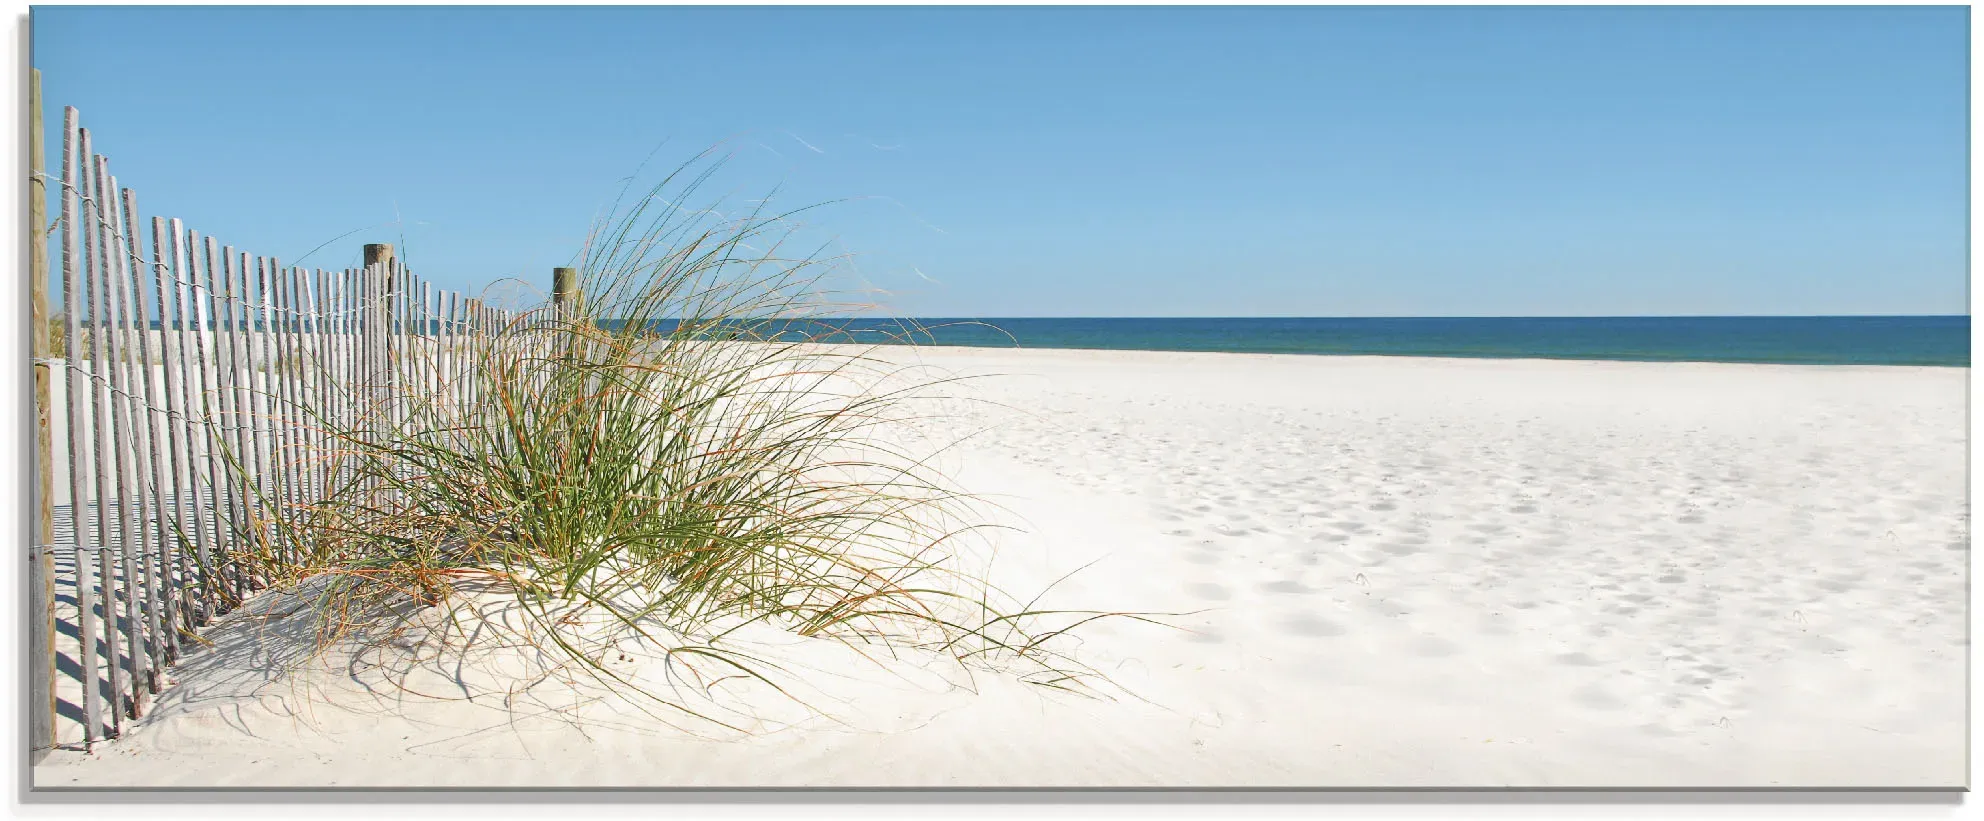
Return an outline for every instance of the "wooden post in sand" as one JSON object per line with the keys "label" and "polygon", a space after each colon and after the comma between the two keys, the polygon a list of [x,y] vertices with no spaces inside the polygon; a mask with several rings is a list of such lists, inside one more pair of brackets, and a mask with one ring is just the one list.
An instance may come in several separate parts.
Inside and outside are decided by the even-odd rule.
{"label": "wooden post in sand", "polygon": [[[561,323],[574,321],[579,317],[582,295],[579,290],[577,269],[568,267],[558,267],[553,269],[553,299],[554,305],[553,316],[555,320]],[[579,344],[579,338],[566,336],[562,354],[569,358],[573,352],[572,346]]]}
{"label": "wooden post in sand", "polygon": [[[365,244],[363,251],[365,308],[362,330],[370,356],[367,362],[367,380],[372,381],[373,389],[369,411],[376,414],[385,413],[383,402],[390,401],[391,391],[397,387],[389,382],[394,352],[389,324],[391,317],[392,294],[395,286],[393,273],[394,249],[390,243]],[[376,434],[384,429],[375,429]]]}
{"label": "wooden post in sand", "polygon": [[389,359],[389,354],[384,347],[388,335],[385,329],[389,318],[390,295],[394,288],[392,269],[395,258],[393,245],[382,243],[364,244],[363,261],[366,274],[366,292],[370,301],[366,308],[366,331],[373,343],[382,346],[374,349],[375,355],[382,359]]}
{"label": "wooden post in sand", "polygon": [[479,404],[484,394],[481,369],[486,367],[485,356],[487,352],[484,343],[489,331],[482,319],[481,300],[471,297],[464,297],[463,322],[465,341],[463,346],[471,376],[467,383],[463,401],[466,407],[478,409],[476,419],[480,421]]}
{"label": "wooden post in sand", "polygon": [[575,312],[580,303],[581,295],[578,289],[577,269],[566,267],[553,268],[553,300],[561,316],[568,316]]}
{"label": "wooden post in sand", "polygon": [[54,507],[51,375],[52,343],[48,311],[48,266],[44,136],[40,73],[31,69],[29,96],[29,144],[31,165],[28,192],[30,264],[31,357],[36,415],[36,502],[35,529],[28,554],[30,659],[29,664],[30,716],[29,727],[31,764],[42,761],[55,745],[55,696],[52,689],[56,664],[53,637],[55,632],[54,561]]}
{"label": "wooden post in sand", "polygon": [[394,245],[385,243],[364,244],[363,251],[363,262],[367,267],[377,264],[391,262],[394,258]]}
{"label": "wooden post in sand", "polygon": [[[392,382],[391,295],[394,284],[394,258],[392,245],[379,243],[364,245],[362,277],[360,284],[361,303],[360,347],[363,352],[361,383],[366,386],[365,398],[361,406],[361,419],[371,441],[378,442],[392,423],[390,405],[398,386]],[[376,476],[365,479],[363,491],[369,494],[378,492],[384,485]]]}
{"label": "wooden post in sand", "polygon": [[[558,324],[554,327],[562,328],[568,323],[576,324],[581,314],[582,294],[579,287],[577,269],[568,267],[553,268],[553,320]],[[554,332],[546,344],[556,346],[556,354],[566,360],[572,359],[582,343],[583,338],[569,332],[561,333]],[[540,372],[540,391],[547,386],[552,373]],[[545,351],[548,355],[554,351]]]}

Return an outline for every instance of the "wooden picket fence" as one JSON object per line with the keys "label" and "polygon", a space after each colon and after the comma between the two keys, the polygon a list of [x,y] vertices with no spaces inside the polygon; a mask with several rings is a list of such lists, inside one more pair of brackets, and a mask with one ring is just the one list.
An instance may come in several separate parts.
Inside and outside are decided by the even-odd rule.
{"label": "wooden picket fence", "polygon": [[[39,74],[31,91],[34,299],[41,508],[28,564],[30,612],[30,751],[36,761],[57,745],[83,747],[118,735],[160,689],[162,673],[188,652],[199,630],[267,584],[268,560],[284,558],[283,531],[333,494],[351,492],[340,473],[336,432],[392,422],[404,397],[470,390],[477,340],[521,316],[427,284],[394,259],[390,245],[367,245],[363,269],[305,269],[241,250],[187,228],[177,219],[141,220],[135,192],[119,185],[74,108],[65,108],[59,178],[41,172]],[[46,320],[48,237],[59,245],[60,325]],[[60,216],[52,233],[39,205],[46,186],[59,184]]]}

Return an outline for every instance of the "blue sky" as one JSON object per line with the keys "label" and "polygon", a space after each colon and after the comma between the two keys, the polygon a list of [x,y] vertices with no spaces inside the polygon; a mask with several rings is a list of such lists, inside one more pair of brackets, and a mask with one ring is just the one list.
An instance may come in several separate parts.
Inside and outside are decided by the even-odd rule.
{"label": "blue sky", "polygon": [[285,262],[355,228],[304,264],[349,266],[365,241],[402,242],[408,263],[439,286],[472,289],[506,276],[548,285],[549,268],[572,259],[592,220],[658,145],[647,175],[718,144],[731,158],[693,204],[736,204],[774,192],[779,206],[832,203],[809,213],[803,235],[853,259],[852,275],[891,291],[895,309],[924,316],[1573,315],[1967,313],[1968,27],[1967,8],[450,8],[36,7],[32,62],[43,71],[51,166],[60,162],[60,107],[74,105],[142,209]]}

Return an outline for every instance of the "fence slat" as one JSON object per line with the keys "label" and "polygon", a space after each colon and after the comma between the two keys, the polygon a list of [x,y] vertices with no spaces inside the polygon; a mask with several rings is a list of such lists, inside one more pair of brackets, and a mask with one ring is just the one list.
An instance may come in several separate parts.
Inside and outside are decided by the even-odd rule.
{"label": "fence slat", "polygon": [[200,238],[195,233],[188,235],[196,245],[204,238],[203,254],[198,255],[200,282],[204,290],[199,301],[201,313],[198,337],[204,354],[201,364],[202,389],[206,411],[204,443],[208,470],[208,485],[213,505],[210,520],[213,539],[208,559],[212,562],[207,581],[213,588],[208,617],[216,616],[230,608],[226,597],[233,592],[229,580],[231,564],[229,556],[233,525],[238,519],[237,487],[223,467],[228,443],[227,423],[233,407],[232,394],[220,381],[228,355],[222,332],[224,302],[215,287],[220,278],[215,266],[223,259],[217,240],[211,237]]}
{"label": "fence slat", "polygon": [[[144,283],[148,267],[152,268],[143,255],[138,234],[139,217],[134,190],[121,189],[122,221],[125,231],[125,251],[133,310],[133,326],[137,340],[139,393],[134,407],[140,412],[146,469],[143,475],[151,490],[144,498],[149,506],[145,573],[149,581],[146,595],[152,607],[147,626],[152,640],[150,692],[158,693],[160,665],[169,663],[176,650],[170,626],[173,620],[172,574],[168,567],[170,514],[166,494],[172,486],[167,480],[164,449],[166,423],[164,417],[165,403],[162,386],[155,386],[150,324],[151,309],[146,299]],[[163,317],[162,302],[158,310]]]}
{"label": "fence slat", "polygon": [[[163,414],[168,445],[166,453],[172,492],[169,508],[172,524],[167,533],[175,574],[170,645],[176,655],[180,652],[179,631],[193,629],[191,593],[194,582],[187,558],[189,524],[196,522],[197,508],[187,505],[188,488],[196,486],[189,474],[186,445],[185,409],[190,406],[184,391],[185,353],[183,342],[183,292],[178,241],[167,242],[167,222],[155,216],[152,222],[155,293],[158,305],[162,359]],[[167,279],[174,279],[174,285],[168,288]]]}
{"label": "fence slat", "polygon": [[57,709],[54,683],[57,672],[55,641],[56,628],[55,567],[53,556],[56,542],[54,512],[55,501],[52,384],[51,367],[56,354],[52,349],[48,291],[50,280],[47,238],[45,143],[40,71],[30,69],[28,142],[29,146],[28,214],[31,362],[36,413],[34,530],[28,558],[29,696],[30,765],[41,762],[58,742],[54,722]]}
{"label": "fence slat", "polygon": [[425,403],[425,397],[430,397],[434,379],[435,358],[431,325],[433,314],[431,309],[432,293],[430,283],[415,277],[412,303],[412,313],[414,317],[413,335],[417,343],[418,356],[415,362],[417,385],[414,396],[424,398],[419,402],[411,403],[411,411],[420,411]]}
{"label": "fence slat", "polygon": [[290,266],[277,271],[277,290],[281,301],[278,336],[283,409],[280,417],[283,443],[285,447],[282,463],[286,497],[283,514],[287,521],[297,521],[298,510],[295,506],[304,498],[304,485],[301,475],[303,430],[301,424],[303,376],[306,367],[303,355],[302,329],[303,323],[300,269]]}
{"label": "fence slat", "polygon": [[459,300],[458,293],[451,291],[443,291],[440,296],[441,327],[443,340],[441,350],[445,363],[440,394],[446,409],[445,419],[452,421],[462,405],[459,398],[461,363],[462,358],[457,348],[460,337],[456,322]]}
{"label": "fence slat", "polygon": [[104,203],[115,213],[112,254],[117,262],[112,269],[117,279],[117,334],[123,354],[117,358],[117,377],[126,408],[122,457],[130,475],[121,486],[133,490],[125,502],[129,515],[126,522],[136,521],[129,547],[135,554],[127,559],[135,567],[140,621],[130,626],[140,643],[131,678],[131,713],[143,713],[147,697],[159,691],[159,656],[166,653],[159,638],[159,583],[153,552],[156,526],[153,522],[153,495],[158,490],[151,480],[151,347],[146,341],[143,290],[137,287],[141,273],[134,257],[130,215],[136,200],[129,189],[120,187],[115,176],[107,176],[106,197],[117,193],[117,200]]}
{"label": "fence slat", "polygon": [[[363,388],[357,377],[357,333],[359,284],[353,269],[347,268],[338,275],[340,314],[338,341],[339,355],[340,394],[338,409],[340,430],[347,436],[356,429],[355,414],[359,393]],[[338,474],[335,478],[339,492],[351,492],[356,489],[345,488],[346,476]],[[348,473],[341,461],[341,473]]]}
{"label": "fence slat", "polygon": [[[364,311],[361,333],[361,341],[365,349],[365,361],[362,379],[367,388],[361,422],[367,425],[366,433],[369,439],[376,441],[383,432],[382,398],[386,389],[385,363],[387,355],[383,330],[387,317],[384,297],[386,272],[382,263],[374,263],[366,267],[362,283],[361,301]],[[366,491],[375,494],[379,486],[375,476],[368,480]]]}
{"label": "fence slat", "polygon": [[313,441],[311,470],[312,488],[307,498],[313,505],[327,498],[329,491],[329,461],[332,444],[328,435],[333,402],[328,386],[334,364],[330,319],[333,308],[331,301],[332,279],[323,268],[306,271],[305,287],[309,303],[311,356],[314,364],[310,386],[313,398],[308,408],[310,416],[310,435]]}
{"label": "fence slat", "polygon": [[[369,349],[364,346],[361,326],[365,319],[365,277],[356,268],[345,271],[346,299],[345,370],[347,376],[344,407],[346,430],[350,436],[358,433],[363,405],[370,398],[371,386],[362,374],[361,368],[369,354]],[[363,493],[365,488],[361,482],[353,482],[348,492]]]}
{"label": "fence slat", "polygon": [[285,370],[289,366],[287,309],[283,269],[278,258],[270,257],[264,275],[262,290],[265,341],[269,359],[266,367],[269,416],[270,451],[271,521],[277,525],[275,550],[285,549],[281,535],[288,519],[288,500],[295,498],[290,486],[287,462],[293,451],[288,447],[289,385]]}
{"label": "fence slat", "polygon": [[443,381],[443,369],[441,294],[434,291],[428,283],[422,282],[421,329],[427,341],[423,349],[431,359],[425,377],[426,384],[422,395],[430,405],[439,401],[438,395]]}
{"label": "fence slat", "polygon": [[242,480],[247,500],[247,518],[237,539],[237,567],[241,594],[244,598],[254,590],[250,582],[254,567],[249,561],[256,553],[264,532],[266,496],[262,489],[265,473],[263,459],[261,392],[257,387],[257,307],[254,285],[257,278],[253,271],[254,258],[247,251],[232,251],[234,283],[239,295],[237,341],[239,355],[236,388],[243,412],[240,430],[244,458]]}
{"label": "fence slat", "polygon": [[[202,237],[201,270],[205,292],[202,306],[207,312],[202,334],[207,345],[209,370],[203,373],[211,410],[205,442],[209,465],[209,478],[216,505],[216,513],[212,518],[214,536],[212,558],[215,564],[217,591],[228,591],[229,556],[238,515],[238,489],[225,467],[232,446],[230,425],[234,411],[234,393],[224,380],[224,375],[231,370],[232,348],[226,336],[225,276],[221,273],[225,258],[216,238]],[[226,610],[228,606],[224,601],[219,603],[215,615]]]}
{"label": "fence slat", "polygon": [[[272,524],[281,515],[276,430],[276,380],[273,325],[274,319],[272,293],[273,273],[279,262],[273,258],[255,257],[251,286],[255,294],[250,320],[251,366],[248,383],[256,412],[252,431],[255,441],[261,514],[255,536],[259,545],[270,537]],[[243,252],[244,276],[250,275],[245,265],[250,256]]]}
{"label": "fence slat", "polygon": [[229,356],[223,386],[234,404],[228,443],[231,448],[229,484],[235,488],[239,502],[228,554],[228,578],[237,602],[247,594],[246,571],[242,560],[255,531],[254,450],[252,436],[253,423],[248,384],[251,365],[244,326],[248,306],[244,256],[231,246],[222,246],[222,269],[227,299],[226,345]]}
{"label": "fence slat", "polygon": [[96,593],[89,568],[93,566],[89,523],[83,512],[89,496],[86,487],[85,443],[90,435],[91,389],[83,369],[84,256],[80,223],[80,132],[77,109],[67,106],[64,117],[61,217],[63,228],[61,244],[64,310],[65,415],[67,426],[71,528],[77,571],[78,624],[83,677],[84,741],[87,749],[97,738],[102,724],[102,708],[96,683],[98,679],[96,636]]}
{"label": "fence slat", "polygon": [[[319,487],[316,467],[322,444],[318,438],[318,427],[310,413],[321,405],[320,379],[322,360],[319,342],[321,332],[316,285],[311,269],[297,267],[292,270],[291,289],[294,295],[296,311],[294,347],[298,358],[298,380],[295,391],[298,403],[294,409],[299,447],[297,504],[306,506],[314,504],[318,499]],[[298,516],[308,515],[304,510],[299,509]]]}
{"label": "fence slat", "polygon": [[284,411],[282,417],[286,448],[283,472],[287,479],[286,488],[291,508],[284,514],[294,522],[296,513],[293,506],[305,498],[302,466],[304,462],[301,410],[304,399],[303,387],[307,368],[303,354],[302,325],[301,268],[289,267],[280,271],[278,285],[284,306],[280,336],[283,351],[281,372],[285,399]]}
{"label": "fence slat", "polygon": [[124,708],[122,665],[118,637],[120,623],[116,608],[120,599],[112,558],[123,550],[123,534],[112,526],[122,524],[114,514],[116,470],[115,419],[112,408],[115,401],[107,376],[112,368],[107,345],[111,323],[106,292],[110,279],[103,264],[108,245],[103,236],[101,210],[103,196],[87,129],[80,129],[80,153],[86,158],[83,181],[87,199],[85,213],[78,215],[83,224],[86,256],[85,277],[90,293],[91,358],[90,383],[92,400],[95,410],[92,421],[96,486],[95,507],[99,577],[101,581],[104,644],[108,657],[108,736],[120,735]]}
{"label": "fence slat", "polygon": [[99,237],[110,324],[104,334],[109,355],[106,365],[111,385],[113,427],[111,433],[113,443],[112,462],[117,477],[118,563],[125,618],[121,626],[129,655],[127,716],[135,718],[141,715],[148,690],[149,639],[145,625],[149,622],[148,581],[140,573],[147,534],[143,515],[142,470],[137,455],[142,449],[135,425],[135,411],[130,374],[133,356],[129,337],[128,278],[125,272],[125,243],[116,205],[117,180],[109,174],[107,157],[95,156],[98,173],[94,182],[99,204]]}
{"label": "fence slat", "polygon": [[[277,378],[273,326],[275,320],[272,291],[275,270],[280,263],[274,258],[256,257],[253,286],[255,293],[254,307],[259,313],[259,318],[251,316],[250,327],[256,365],[250,372],[249,386],[254,397],[256,413],[254,432],[257,443],[257,467],[260,478],[257,485],[262,496],[262,518],[256,537],[265,539],[270,532],[269,526],[282,514],[277,501],[280,495],[276,419]],[[244,252],[244,261],[250,257]]]}
{"label": "fence slat", "polygon": [[192,486],[191,508],[195,538],[195,555],[202,595],[194,620],[204,626],[216,615],[218,595],[217,580],[220,545],[218,538],[223,505],[220,490],[215,480],[212,421],[216,406],[212,386],[213,345],[208,325],[211,313],[197,232],[188,231],[179,219],[169,221],[174,249],[174,263],[181,275],[179,285],[184,339],[193,348],[183,389],[186,395],[182,424],[187,436],[187,467]]}
{"label": "fence slat", "polygon": [[[234,283],[239,292],[237,342],[240,354],[237,390],[243,413],[240,432],[245,456],[243,475],[244,492],[248,494],[248,517],[240,534],[237,555],[244,559],[254,557],[265,531],[267,497],[261,488],[265,476],[262,431],[261,391],[257,390],[257,304],[253,286],[257,279],[251,267],[254,259],[250,253],[236,249],[233,253]],[[246,561],[237,561],[242,597],[253,591],[250,581],[253,566]]]}
{"label": "fence slat", "polygon": [[240,251],[242,292],[246,298],[243,341],[247,351],[247,365],[243,387],[247,390],[250,413],[248,429],[257,517],[251,548],[264,533],[271,513],[268,509],[270,473],[270,449],[268,439],[269,401],[268,381],[263,377],[269,364],[266,324],[269,317],[266,288],[268,259]]}
{"label": "fence slat", "polygon": [[404,428],[409,422],[413,404],[407,398],[419,390],[420,341],[415,319],[415,305],[418,295],[418,280],[402,267],[394,297],[394,304],[397,321],[391,333],[399,354],[395,369],[398,389],[393,395],[399,427]]}
{"label": "fence slat", "polygon": [[309,498],[313,503],[326,499],[330,491],[330,442],[325,430],[333,413],[333,400],[327,384],[336,358],[330,353],[333,342],[329,318],[332,307],[329,288],[334,283],[329,273],[320,268],[315,270],[310,282],[311,313],[317,356],[315,372],[315,400],[312,405],[313,415],[312,423],[316,438],[315,456],[317,460],[313,476],[317,483]]}

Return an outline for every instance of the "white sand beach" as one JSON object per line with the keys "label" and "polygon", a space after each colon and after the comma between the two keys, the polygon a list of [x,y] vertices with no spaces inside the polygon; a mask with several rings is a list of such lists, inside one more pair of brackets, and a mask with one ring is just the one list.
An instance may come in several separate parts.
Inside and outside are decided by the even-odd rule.
{"label": "white sand beach", "polygon": [[[909,658],[872,661],[851,648],[759,629],[736,639],[804,675],[828,717],[778,731],[701,737],[665,725],[583,683],[504,698],[499,662],[411,691],[380,688],[353,659],[329,657],[314,673],[278,676],[275,661],[295,661],[309,630],[264,601],[207,630],[214,645],[181,663],[149,714],[92,753],[60,749],[33,772],[36,787],[755,787],[1767,787],[1964,786],[1966,776],[1966,369],[1433,359],[985,349],[896,350],[974,379],[947,426],[962,442],[940,458],[962,485],[1010,509],[994,572],[1008,590],[1040,589],[1078,568],[1040,606],[1175,613],[1175,629],[1124,621],[1098,621],[1081,633],[1074,653],[1135,695],[1088,700],[980,672],[967,681]],[[633,658],[640,675],[666,677],[665,666]],[[740,687],[735,703],[773,705]]]}

